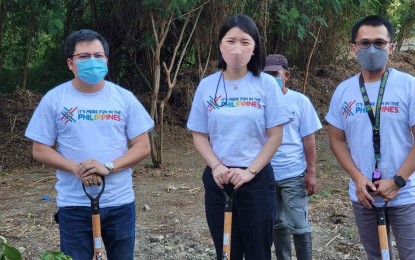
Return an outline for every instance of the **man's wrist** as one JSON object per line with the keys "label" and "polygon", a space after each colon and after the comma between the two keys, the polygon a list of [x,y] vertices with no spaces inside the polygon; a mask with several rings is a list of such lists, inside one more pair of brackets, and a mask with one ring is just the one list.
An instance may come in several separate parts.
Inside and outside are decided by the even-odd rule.
{"label": "man's wrist", "polygon": [[105,168],[106,168],[110,171],[109,172],[107,176],[112,175],[110,174],[114,173],[114,166],[113,162],[107,162],[104,164]]}
{"label": "man's wrist", "polygon": [[396,175],[393,178],[393,179],[395,183],[398,187],[402,188],[406,185],[406,181],[402,176]]}

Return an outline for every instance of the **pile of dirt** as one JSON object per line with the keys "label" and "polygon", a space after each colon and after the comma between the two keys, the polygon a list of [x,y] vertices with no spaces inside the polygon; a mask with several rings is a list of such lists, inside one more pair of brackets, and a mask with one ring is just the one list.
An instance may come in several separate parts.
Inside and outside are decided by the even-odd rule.
{"label": "pile of dirt", "polygon": [[36,162],[32,159],[31,147],[31,142],[23,136],[28,123],[34,111],[42,96],[39,94],[26,90],[19,90],[11,94],[0,95],[0,134],[2,137],[2,142],[0,142],[0,172],[2,168],[19,168],[31,166]]}

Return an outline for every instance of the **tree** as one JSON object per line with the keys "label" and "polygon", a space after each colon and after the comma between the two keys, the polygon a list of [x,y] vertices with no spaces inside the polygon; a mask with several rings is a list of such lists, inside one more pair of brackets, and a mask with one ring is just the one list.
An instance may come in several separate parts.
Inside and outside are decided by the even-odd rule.
{"label": "tree", "polygon": [[[150,115],[155,123],[155,128],[150,135],[151,152],[151,156],[154,167],[161,167],[163,160],[162,158],[164,122],[164,110],[167,105],[173,89],[177,82],[177,76],[188,46],[198,22],[199,17],[205,3],[198,5],[199,0],[191,0],[185,1],[172,1],[168,3],[161,4],[160,1],[144,1],[144,5],[149,11],[154,43],[151,47],[153,56],[152,83],[153,90],[151,100]],[[176,35],[174,47],[170,54],[170,60],[168,67],[167,62],[162,60],[161,53],[165,44],[168,35],[172,33],[172,24],[182,26],[178,35]],[[161,65],[163,65],[165,76],[167,83],[167,90],[165,96],[161,97],[160,93]],[[190,21],[195,14],[196,16],[189,33]],[[178,49],[181,48],[180,55]]]}
{"label": "tree", "polygon": [[5,22],[6,21],[7,13],[6,5],[4,0],[2,0],[0,3],[0,70],[2,66],[2,41],[4,33],[3,34]]}
{"label": "tree", "polygon": [[396,45],[396,50],[401,50],[403,43],[405,39],[409,39],[415,35],[415,2],[408,0],[400,1],[400,4],[398,5],[395,17],[397,18],[397,24]]}
{"label": "tree", "polygon": [[24,56],[23,67],[23,71],[21,87],[22,89],[26,89],[31,54],[32,52],[33,42],[37,34],[42,32],[46,32],[51,35],[55,34],[63,29],[63,24],[64,16],[62,12],[62,2],[59,0],[47,0],[49,1],[41,0],[26,0],[20,2],[23,10],[26,10],[26,15],[22,18],[26,20],[27,27],[26,25],[27,31],[26,29],[27,44]]}

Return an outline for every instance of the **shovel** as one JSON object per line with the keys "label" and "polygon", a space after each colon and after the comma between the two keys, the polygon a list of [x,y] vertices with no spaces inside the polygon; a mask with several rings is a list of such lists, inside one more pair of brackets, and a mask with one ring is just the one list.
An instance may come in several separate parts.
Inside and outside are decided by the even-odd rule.
{"label": "shovel", "polygon": [[82,183],[82,186],[85,193],[88,198],[90,199],[91,203],[92,219],[93,237],[94,251],[93,260],[102,260],[102,239],[101,235],[100,216],[99,200],[104,190],[105,186],[105,180],[103,176],[102,179],[101,189],[98,194],[93,197],[92,193],[88,193],[85,187],[84,183]]}
{"label": "shovel", "polygon": [[234,190],[231,195],[228,195],[224,189],[222,189],[222,193],[224,194],[225,198],[225,207],[224,222],[223,243],[223,249],[222,260],[230,260],[231,243],[232,221],[232,217],[233,199],[237,191],[237,189]]}
{"label": "shovel", "polygon": [[379,241],[380,242],[381,258],[383,260],[390,260],[390,255],[389,251],[388,238],[386,226],[386,213],[388,201],[387,203],[386,201],[382,207],[376,207],[371,203],[373,208],[375,208],[377,212],[378,231]]}

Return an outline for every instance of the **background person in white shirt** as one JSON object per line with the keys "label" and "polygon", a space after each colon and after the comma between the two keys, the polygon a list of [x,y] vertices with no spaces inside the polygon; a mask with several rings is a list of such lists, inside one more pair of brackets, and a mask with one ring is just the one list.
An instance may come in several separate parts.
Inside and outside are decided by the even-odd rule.
{"label": "background person in white shirt", "polygon": [[287,260],[291,259],[291,236],[293,236],[297,259],[306,260],[312,260],[312,243],[311,228],[308,218],[308,200],[307,195],[310,196],[315,193],[316,177],[316,146],[314,133],[322,127],[316,112],[311,102],[305,95],[287,88],[286,84],[290,76],[287,59],[282,54],[272,54],[266,57],[266,64],[264,71],[274,77],[280,86],[288,104],[293,117],[293,121],[284,126],[282,143],[271,161],[276,182],[276,192],[277,204],[274,227],[274,242],[275,252],[278,260]]}

